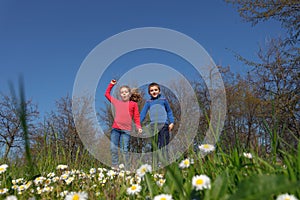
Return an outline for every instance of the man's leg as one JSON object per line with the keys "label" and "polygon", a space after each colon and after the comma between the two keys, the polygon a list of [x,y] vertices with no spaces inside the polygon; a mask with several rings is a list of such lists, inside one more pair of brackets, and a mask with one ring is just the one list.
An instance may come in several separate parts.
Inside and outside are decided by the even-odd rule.
{"label": "man's leg", "polygon": [[158,148],[159,148],[161,152],[161,156],[160,160],[163,159],[161,160],[167,161],[168,157],[168,153],[167,146],[169,142],[170,138],[170,136],[168,126],[166,123],[161,129],[159,132],[158,137]]}

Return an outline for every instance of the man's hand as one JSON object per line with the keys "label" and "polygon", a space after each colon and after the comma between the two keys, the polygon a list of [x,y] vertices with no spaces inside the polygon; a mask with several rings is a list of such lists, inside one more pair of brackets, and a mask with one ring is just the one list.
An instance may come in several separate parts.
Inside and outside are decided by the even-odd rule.
{"label": "man's hand", "polygon": [[172,124],[169,124],[169,131],[171,131],[173,129],[174,125],[174,123],[170,123]]}

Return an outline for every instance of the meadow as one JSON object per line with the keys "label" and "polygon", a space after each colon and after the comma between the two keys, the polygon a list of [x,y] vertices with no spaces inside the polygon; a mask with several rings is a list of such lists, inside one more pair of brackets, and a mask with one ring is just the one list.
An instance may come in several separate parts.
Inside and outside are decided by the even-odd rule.
{"label": "meadow", "polygon": [[[295,154],[281,152],[282,158],[278,159],[277,155],[259,156],[254,151],[244,152],[238,145],[228,153],[224,153],[218,145],[205,144],[198,147],[198,151],[190,150],[177,161],[161,169],[154,171],[151,165],[143,164],[135,171],[126,171],[122,163],[117,170],[105,166],[89,156],[77,157],[73,160],[68,159],[69,155],[60,146],[56,146],[61,149],[60,154],[52,155],[47,147],[37,155],[33,155],[35,162],[30,164],[30,160],[19,160],[9,163],[1,160],[0,171],[1,180],[0,189],[0,199],[71,199],[75,200],[82,199],[156,199],[164,200],[171,199],[193,199],[216,200],[242,199],[246,200],[255,199],[267,199],[290,200],[299,199],[300,191],[299,173],[300,169],[300,147]],[[206,152],[208,156],[202,156],[201,152]]]}

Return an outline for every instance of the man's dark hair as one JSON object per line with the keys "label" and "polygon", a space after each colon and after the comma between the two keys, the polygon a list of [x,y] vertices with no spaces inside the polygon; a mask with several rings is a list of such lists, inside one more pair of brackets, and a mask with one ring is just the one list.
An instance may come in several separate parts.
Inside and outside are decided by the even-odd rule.
{"label": "man's dark hair", "polygon": [[160,85],[157,83],[153,82],[149,84],[148,87],[148,92],[150,95],[150,87],[157,86],[157,87],[159,90],[160,92]]}

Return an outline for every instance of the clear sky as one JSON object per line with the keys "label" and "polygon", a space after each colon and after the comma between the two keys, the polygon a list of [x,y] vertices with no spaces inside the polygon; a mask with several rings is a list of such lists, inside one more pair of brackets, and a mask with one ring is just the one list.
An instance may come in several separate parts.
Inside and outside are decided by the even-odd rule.
{"label": "clear sky", "polygon": [[[220,0],[164,1],[144,1],[138,0],[116,1],[93,0],[89,1],[60,1],[56,0],[50,1],[34,1],[0,0],[0,93],[9,94],[8,81],[12,81],[17,87],[19,74],[23,76],[25,81],[26,98],[32,98],[37,105],[41,113],[49,112],[55,108],[55,101],[68,94],[72,95],[73,86],[77,72],[85,58],[99,43],[116,34],[131,29],[145,27],[161,27],[178,31],[194,39],[205,48],[216,64],[224,66],[230,65],[234,72],[242,73],[248,70],[235,60],[235,57],[227,48],[239,53],[247,58],[255,60],[259,45],[263,45],[268,38],[279,35],[281,31],[280,24],[272,21],[266,22],[253,27],[248,23],[243,22],[234,8],[230,5]],[[174,62],[173,57],[162,52],[156,51],[148,51],[141,53],[137,52],[135,57],[125,59],[126,55],[115,62],[114,66],[123,65],[134,66],[153,62],[166,63],[159,58],[169,59],[170,66]],[[108,81],[115,76],[120,76],[125,72],[120,71],[116,72],[117,67],[105,74],[105,78],[100,80],[97,95],[103,96]],[[164,56],[158,56],[161,52]]]}

